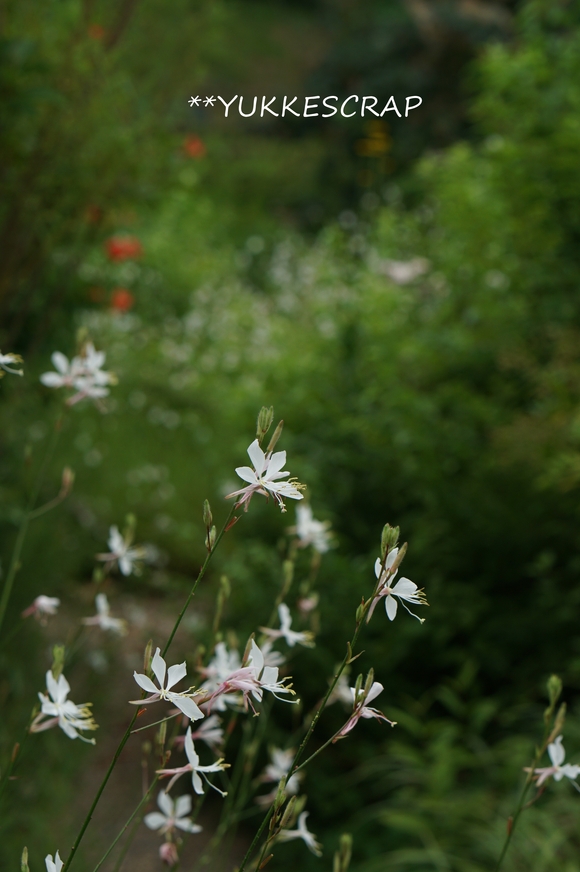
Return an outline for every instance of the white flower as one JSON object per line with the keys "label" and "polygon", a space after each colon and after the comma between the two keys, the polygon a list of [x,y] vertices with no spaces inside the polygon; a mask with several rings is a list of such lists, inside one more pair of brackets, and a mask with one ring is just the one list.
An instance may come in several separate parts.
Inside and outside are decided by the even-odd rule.
{"label": "white flower", "polygon": [[399,552],[399,548],[394,548],[389,552],[383,569],[382,561],[378,558],[375,563],[375,573],[378,580],[378,585],[367,618],[367,623],[370,619],[376,606],[381,597],[385,597],[385,606],[388,619],[393,621],[397,612],[397,598],[409,613],[423,624],[425,619],[417,617],[404,603],[407,602],[422,605],[428,605],[424,592],[418,589],[417,585],[407,578],[403,577],[392,587],[392,583],[399,569],[391,570]]}
{"label": "white flower", "polygon": [[327,706],[337,701],[339,701],[349,708],[352,706],[352,696],[351,689],[348,683],[348,679],[346,673],[342,672],[329,697],[327,704]]}
{"label": "white flower", "polygon": [[96,603],[97,613],[94,617],[84,618],[82,622],[86,625],[96,625],[104,630],[108,630],[124,636],[127,632],[127,622],[123,619],[115,618],[110,616],[110,608],[107,597],[104,593],[98,593],[95,600]]}
{"label": "white flower", "polygon": [[51,597],[43,595],[39,595],[28,608],[21,613],[23,618],[33,615],[41,620],[47,615],[55,615],[60,604],[60,599],[55,597]]}
{"label": "white flower", "polygon": [[278,608],[278,612],[280,621],[280,629],[276,630],[262,627],[260,629],[272,639],[283,638],[290,647],[294,647],[297,643],[307,647],[313,647],[314,645],[312,632],[304,631],[300,632],[291,630],[292,619],[289,608],[285,603],[281,603]]}
{"label": "white flower", "polygon": [[[278,679],[278,667],[266,665],[264,654],[253,639],[250,651],[246,664],[227,675],[213,692],[207,701],[208,711],[213,705],[215,700],[225,694],[242,692],[245,706],[249,705],[254,711],[250,695],[258,701],[262,701],[264,689],[270,692],[280,700],[279,694],[295,694],[290,685],[284,684],[288,679]],[[283,700],[287,702],[296,702],[292,700]]]}
{"label": "white flower", "polygon": [[57,851],[53,859],[52,855],[47,855],[45,859],[46,872],[61,872],[64,864],[59,855],[59,851]]}
{"label": "white flower", "polygon": [[43,373],[40,378],[41,382],[46,386],[52,388],[68,387],[73,389],[77,392],[68,399],[67,403],[71,405],[87,397],[97,399],[107,396],[109,391],[106,385],[116,384],[116,379],[113,373],[101,371],[105,360],[105,353],[96,351],[93,344],[89,342],[84,347],[81,355],[75,356],[70,362],[64,354],[57,351],[52,354],[51,359],[56,371]]}
{"label": "white flower", "polygon": [[356,688],[350,688],[351,700],[354,708],[351,716],[345,725],[337,734],[336,739],[344,736],[353,729],[361,718],[367,719],[374,718],[379,720],[383,720],[393,726],[397,723],[389,720],[383,713],[367,704],[379,695],[384,689],[383,685],[378,682],[373,682],[367,694],[363,691],[357,696]]}
{"label": "white flower", "polygon": [[580,790],[574,781],[580,773],[580,766],[575,764],[563,764],[565,757],[565,750],[562,744],[563,736],[559,735],[554,742],[548,745],[548,753],[553,766],[535,769],[534,774],[538,775],[537,786],[540,787],[549,777],[553,777],[555,781],[560,781],[563,777],[567,777],[573,783],[577,790]]}
{"label": "white flower", "polygon": [[185,766],[174,768],[157,770],[157,774],[165,777],[169,775],[173,776],[166,790],[170,790],[175,781],[183,774],[187,772],[191,772],[194,791],[199,795],[204,794],[203,782],[199,773],[201,773],[208,784],[223,796],[227,795],[210,782],[207,778],[205,773],[222,771],[229,766],[224,763],[222,758],[211,764],[207,765],[200,765],[198,756],[195,750],[192,738],[191,727],[189,727],[185,736],[184,746],[185,752],[189,762]]}
{"label": "white flower", "polygon": [[11,364],[18,364],[23,362],[21,356],[16,354],[11,353],[3,354],[0,351],[0,374],[0,378],[3,377],[4,371],[16,375],[23,376],[23,371],[20,369],[15,369],[8,365]]}
{"label": "white flower", "polygon": [[151,812],[144,817],[144,823],[149,829],[157,831],[162,834],[170,833],[177,828],[189,833],[201,833],[202,827],[193,823],[188,816],[191,811],[192,805],[191,795],[187,794],[179,797],[175,801],[163,790],[158,796],[157,803],[162,812]]}
{"label": "white flower", "polygon": [[302,839],[312,853],[318,856],[322,855],[321,845],[317,842],[314,834],[307,829],[306,820],[309,813],[306,811],[301,813],[298,819],[298,824],[297,829],[293,830],[281,829],[277,837],[278,841],[289,841],[295,839]]}
{"label": "white flower", "polygon": [[119,531],[117,525],[110,526],[108,544],[110,552],[95,555],[97,559],[104,561],[110,566],[117,562],[120,572],[127,577],[133,573],[139,575],[141,570],[140,562],[147,557],[147,549],[143,546],[135,546],[131,547],[132,537],[131,532],[127,532],[124,538]]}
{"label": "white flower", "polygon": [[[78,730],[92,730],[97,729],[90,710],[92,704],[88,703],[78,705],[67,699],[71,687],[62,673],[56,681],[50,669],[46,674],[46,681],[48,696],[41,693],[38,694],[41,702],[41,711],[32,722],[30,732],[39,732],[57,725],[62,729],[69,738],[74,739],[78,737],[84,741],[94,744],[94,739],[89,740],[79,734]],[[46,716],[50,716],[48,720],[44,720]]]}
{"label": "white flower", "polygon": [[[200,689],[212,693],[234,672],[241,667],[241,661],[238,652],[234,649],[228,650],[224,642],[220,642],[215,646],[214,655],[208,666],[198,669],[206,678]],[[215,708],[219,711],[224,711],[228,705],[237,705],[241,700],[239,695],[230,694],[218,696],[215,700]]]}
{"label": "white flower", "polygon": [[157,688],[148,676],[134,672],[134,679],[141,688],[152,695],[144,700],[132,700],[131,704],[142,705],[152,703],[163,699],[171,702],[191,720],[197,720],[205,716],[194,701],[191,694],[174,692],[170,689],[187,675],[186,662],[167,667],[158,647],[151,661],[151,668],[159,684]]}
{"label": "white flower", "polygon": [[[275,782],[276,786],[272,792],[262,796],[258,797],[256,801],[261,805],[270,805],[275,798],[280,780],[288,775],[295,756],[295,751],[292,749],[284,750],[276,748],[272,748],[270,753],[271,761],[266,767],[263,774],[258,779],[262,782]],[[304,775],[304,771],[299,771],[291,776],[286,783],[285,788],[285,794],[290,795],[297,794],[300,788],[300,781]]]}
{"label": "white flower", "polygon": [[300,491],[305,487],[294,480],[283,482],[279,480],[288,477],[290,473],[281,471],[286,463],[286,451],[264,454],[257,439],[249,447],[247,451],[254,468],[246,467],[240,467],[235,470],[239,477],[248,482],[248,486],[229,494],[226,498],[240,497],[236,503],[236,507],[244,505],[246,510],[254,493],[259,493],[267,497],[272,494],[278,503],[282,511],[286,511],[283,498],[290,498],[300,500],[304,498]]}
{"label": "white flower", "polygon": [[198,739],[206,744],[214,751],[223,744],[223,730],[221,726],[221,721],[217,715],[213,714],[208,717],[204,718],[197,729],[192,734],[192,739]]}
{"label": "white flower", "polygon": [[297,506],[296,513],[297,525],[289,530],[295,532],[298,537],[300,547],[304,548],[310,545],[320,554],[326,553],[332,546],[332,536],[330,532],[330,522],[326,521],[322,522],[314,519],[311,507],[307,504]]}

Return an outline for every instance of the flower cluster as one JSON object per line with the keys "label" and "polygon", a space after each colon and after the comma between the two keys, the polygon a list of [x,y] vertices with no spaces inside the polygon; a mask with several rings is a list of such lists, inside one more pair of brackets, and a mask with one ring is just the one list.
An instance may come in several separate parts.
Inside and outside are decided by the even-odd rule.
{"label": "flower cluster", "polygon": [[53,353],[51,359],[56,371],[46,372],[41,375],[40,380],[46,386],[52,388],[68,388],[74,391],[67,401],[67,405],[72,405],[86,398],[98,400],[108,395],[109,391],[108,385],[116,385],[116,378],[113,373],[102,370],[106,357],[105,352],[97,351],[91,342],[87,342],[84,346],[81,353],[70,360],[59,351]]}
{"label": "flower cluster", "polygon": [[30,727],[30,732],[40,732],[58,725],[70,739],[79,738],[94,745],[95,740],[86,738],[77,731],[96,730],[97,726],[92,716],[90,703],[76,704],[67,698],[71,687],[62,672],[56,680],[50,669],[46,674],[46,683],[48,695],[40,693],[38,695],[41,702],[41,711],[35,718]]}

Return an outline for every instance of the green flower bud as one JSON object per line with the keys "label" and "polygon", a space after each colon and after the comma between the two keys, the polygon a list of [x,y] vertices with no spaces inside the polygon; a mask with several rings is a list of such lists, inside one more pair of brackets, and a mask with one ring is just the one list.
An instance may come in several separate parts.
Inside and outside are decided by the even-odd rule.
{"label": "green flower bud", "polygon": [[262,407],[258,415],[256,436],[260,444],[270,428],[273,421],[274,413],[272,405],[270,408]]}
{"label": "green flower bud", "polygon": [[386,524],[383,529],[381,537],[381,559],[384,561],[386,554],[396,546],[399,538],[400,528],[398,527],[393,528],[388,524]]}
{"label": "green flower bud", "polygon": [[203,504],[203,523],[207,529],[211,528],[213,520],[211,509],[209,501],[206,499]]}

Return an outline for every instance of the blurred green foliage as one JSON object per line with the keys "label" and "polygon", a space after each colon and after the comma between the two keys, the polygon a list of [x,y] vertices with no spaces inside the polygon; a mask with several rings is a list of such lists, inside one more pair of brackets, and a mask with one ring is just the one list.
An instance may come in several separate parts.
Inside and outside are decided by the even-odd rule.
{"label": "blurred green foliage", "polygon": [[[200,68],[223,57],[223,22],[251,5],[182,7],[183,43],[163,49],[175,60],[162,84],[143,63],[164,20],[161,4],[144,4],[125,44],[112,42],[117,8],[102,7],[105,34],[91,42],[70,37],[97,20],[72,3],[69,21],[47,12],[50,30],[21,3],[22,29],[37,33],[33,48],[7,43],[2,94],[14,95],[15,127],[6,133],[8,190],[22,212],[4,214],[10,232],[4,316],[16,336],[25,324],[34,337],[23,380],[3,379],[1,483],[4,553],[8,553],[22,505],[21,491],[39,465],[60,400],[37,382],[54,346],[72,355],[74,329],[87,328],[119,376],[106,416],[83,404],[68,412],[44,496],[52,497],[65,462],[77,470],[74,495],[64,508],[34,523],[13,600],[13,618],[40,592],[60,595],[80,610],[88,596],[94,553],[103,550],[109,524],[121,524],[128,510],[138,514],[138,540],[155,542],[162,555],[141,581],[118,584],[119,593],[147,596],[167,608],[186,591],[203,555],[202,500],[209,496],[218,523],[253,431],[256,409],[271,402],[287,424],[283,437],[291,472],[307,483],[316,517],[332,519],[340,546],[324,558],[319,579],[321,632],[314,653],[297,657],[291,669],[306,705],[314,704],[343,647],[360,596],[370,588],[383,522],[398,523],[410,545],[403,572],[425,588],[431,605],[423,628],[402,613],[391,626],[379,607],[366,635],[360,669],[372,666],[385,689],[380,706],[400,723],[393,731],[366,722],[316,762],[306,780],[312,827],[331,852],[345,828],[354,833],[354,870],[404,869],[479,872],[491,868],[540,726],[545,680],[554,670],[562,676],[571,710],[565,741],[571,761],[578,760],[580,655],[576,626],[580,595],[578,543],[580,464],[579,328],[580,5],[536,0],[522,5],[512,42],[491,45],[469,74],[478,95],[471,107],[474,138],[423,158],[410,180],[396,178],[327,225],[313,241],[272,216],[278,179],[284,208],[316,200],[317,172],[300,169],[304,154],[323,155],[321,138],[298,137],[300,159],[282,180],[290,148],[270,134],[243,133],[235,143],[217,131],[202,132],[208,157],[191,160],[181,146],[189,124],[172,101],[190,58],[187,27],[215,27],[216,38],[200,49]],[[257,499],[233,531],[212,580],[225,570],[233,586],[224,621],[241,640],[268,616],[279,577],[288,521]],[[505,869],[576,872],[578,866],[577,797],[563,784],[553,786],[524,816]],[[40,656],[5,660],[1,697],[12,728],[25,721],[31,684],[45,669],[42,635],[29,628],[21,649]],[[102,245],[119,232],[138,236],[144,255],[114,263]],[[321,868],[300,844],[276,849],[278,868]],[[30,822],[18,816],[0,850],[14,864]],[[122,287],[134,298],[130,312],[111,308],[111,294]],[[54,766],[64,737],[38,739]],[[322,722],[321,738],[342,724],[337,705]],[[63,55],[87,74],[61,80]],[[87,102],[82,88],[101,70],[102,82]],[[40,857],[47,831],[26,833]],[[101,211],[95,224],[80,218],[93,202]],[[62,769],[54,792],[66,794],[68,771]],[[93,112],[100,124],[79,123],[76,112]],[[90,680],[82,657],[76,667],[79,685]],[[144,107],[135,97],[135,82],[142,77]],[[150,99],[160,111],[153,135]],[[290,714],[282,710],[274,723],[281,730]],[[201,615],[216,592],[208,587]],[[27,799],[41,809],[45,794]],[[53,97],[34,90],[42,80]],[[29,775],[15,789],[31,790]]]}

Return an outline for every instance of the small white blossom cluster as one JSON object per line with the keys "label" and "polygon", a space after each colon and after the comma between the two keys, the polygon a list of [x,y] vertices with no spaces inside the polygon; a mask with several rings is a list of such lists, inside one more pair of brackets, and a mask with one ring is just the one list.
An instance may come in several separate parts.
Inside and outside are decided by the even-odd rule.
{"label": "small white blossom cluster", "polygon": [[53,352],[51,359],[56,371],[43,373],[39,379],[45,386],[56,389],[64,387],[74,391],[67,401],[67,405],[72,405],[86,398],[98,400],[110,394],[108,386],[116,384],[116,378],[113,373],[102,370],[106,357],[105,352],[97,351],[92,342],[87,342],[84,346],[81,353],[70,360],[59,351]]}

